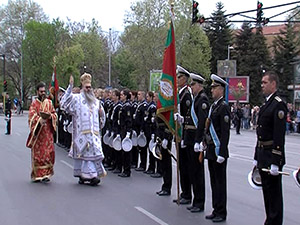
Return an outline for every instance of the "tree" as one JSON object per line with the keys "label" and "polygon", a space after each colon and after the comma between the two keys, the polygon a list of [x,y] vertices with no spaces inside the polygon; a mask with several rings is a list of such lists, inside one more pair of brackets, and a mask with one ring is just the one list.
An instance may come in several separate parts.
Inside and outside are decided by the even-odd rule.
{"label": "tree", "polygon": [[[0,8],[0,52],[5,53],[7,61],[6,73],[12,84],[13,84],[19,95],[21,95],[21,52],[22,43],[24,38],[24,27],[26,23],[32,20],[38,21],[40,22],[47,21],[47,18],[44,13],[41,7],[36,3],[29,0],[17,0],[15,1],[9,0],[7,5]],[[26,101],[27,94],[27,90],[29,90],[28,83],[24,83],[23,89],[24,93],[24,98]]]}
{"label": "tree", "polygon": [[53,59],[55,55],[55,31],[53,25],[45,22],[29,21],[25,26],[25,38],[23,42],[23,51],[24,69],[24,73],[26,75],[24,80],[28,89],[33,88],[41,81],[48,83],[50,83],[51,77],[53,70]]}
{"label": "tree", "polygon": [[290,84],[292,84],[294,72],[292,63],[300,53],[300,49],[297,43],[299,43],[299,35],[297,38],[297,33],[294,29],[294,26],[291,22],[286,24],[284,30],[280,30],[280,34],[275,38],[273,42],[274,54],[274,69],[279,76],[279,87],[282,93],[287,99],[290,102],[292,102],[293,96],[288,93],[287,86]]}
{"label": "tree", "polygon": [[212,50],[211,66],[212,72],[213,73],[217,73],[217,61],[227,59],[227,55],[228,47],[232,42],[232,32],[230,28],[230,25],[228,21],[224,16],[225,15],[225,11],[223,10],[224,6],[220,1],[216,5],[217,10],[213,12],[211,16],[212,20],[205,28],[206,33],[209,39]]}

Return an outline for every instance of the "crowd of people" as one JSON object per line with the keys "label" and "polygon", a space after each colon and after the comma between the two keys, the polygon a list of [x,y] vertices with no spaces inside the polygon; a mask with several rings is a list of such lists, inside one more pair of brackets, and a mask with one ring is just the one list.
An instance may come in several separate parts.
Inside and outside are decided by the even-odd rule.
{"label": "crowd of people", "polygon": [[[175,139],[174,134],[156,107],[159,97],[158,93],[139,91],[111,89],[92,89],[92,78],[90,74],[84,73],[80,78],[81,88],[75,87],[72,75],[67,90],[61,89],[59,95],[60,104],[56,114],[50,99],[45,97],[45,87],[43,83],[36,87],[38,98],[32,102],[29,113],[30,134],[27,141],[27,147],[32,148],[32,172],[31,177],[33,182],[49,182],[53,173],[54,157],[54,143],[69,150],[69,155],[74,161],[74,177],[78,178],[78,184],[89,184],[95,186],[99,184],[101,178],[107,175],[106,169],[124,179],[132,176],[132,170],[147,174],[154,178],[162,178],[162,185],[160,190],[155,193],[159,196],[170,196],[172,186],[172,143]],[[212,83],[210,89],[213,101],[211,103],[204,90],[205,79],[200,75],[191,73],[178,65],[177,70],[177,82],[179,98],[179,107],[171,114],[181,130],[181,140],[179,144],[179,172],[181,192],[179,198],[173,201],[179,204],[188,205],[187,209],[192,213],[204,212],[205,202],[205,182],[204,159],[207,159],[212,193],[212,205],[213,211],[204,218],[216,222],[224,222],[227,217],[227,162],[229,155],[228,147],[232,118],[235,125],[243,124],[244,129],[249,129],[250,120],[257,132],[257,143],[254,154],[254,167],[259,171],[264,196],[266,215],[266,224],[282,224],[283,212],[282,199],[281,176],[280,172],[285,163],[284,146],[284,138],[288,113],[288,108],[277,94],[278,76],[272,72],[266,72],[262,79],[262,89],[267,101],[260,109],[255,107],[251,110],[249,104],[241,108],[238,104],[232,109],[224,100],[224,92],[228,83],[217,75],[211,74]],[[231,117],[233,113],[239,118]],[[299,173],[295,175],[299,181]],[[264,172],[267,167],[269,172]],[[273,133],[275,126],[277,130]]]}

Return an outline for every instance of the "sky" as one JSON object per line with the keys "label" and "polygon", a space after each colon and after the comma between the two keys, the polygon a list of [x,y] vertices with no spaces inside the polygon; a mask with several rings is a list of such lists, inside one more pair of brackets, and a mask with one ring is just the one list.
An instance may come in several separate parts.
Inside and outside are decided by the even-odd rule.
{"label": "sky", "polygon": [[[104,31],[108,31],[110,27],[111,29],[122,32],[124,29],[123,23],[125,12],[130,10],[131,3],[137,0],[86,0],[82,1],[76,0],[33,0],[36,2],[42,7],[45,13],[50,19],[59,17],[62,20],[66,21],[66,17],[74,21],[80,22],[81,21],[91,22],[92,18],[95,18]],[[220,0],[225,5],[226,14],[249,10],[256,9],[257,0]],[[207,17],[216,9],[216,4],[219,0],[198,0],[200,7],[200,13]],[[263,11],[266,18],[292,8],[296,6],[296,5],[287,6]],[[296,0],[260,0],[263,4],[263,8],[292,2]],[[284,20],[287,14],[281,15],[283,16],[273,18],[277,20]],[[256,12],[248,13],[247,16],[256,17]],[[8,0],[0,0],[0,5],[7,4]],[[231,19],[237,20],[241,19],[241,17],[235,17]],[[240,23],[234,25],[238,27],[242,24]],[[174,1],[176,5],[176,0],[174,0]]]}

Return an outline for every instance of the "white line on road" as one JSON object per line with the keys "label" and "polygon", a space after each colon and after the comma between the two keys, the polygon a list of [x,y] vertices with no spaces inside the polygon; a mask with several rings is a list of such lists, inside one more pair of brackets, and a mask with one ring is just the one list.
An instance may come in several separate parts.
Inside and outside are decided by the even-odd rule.
{"label": "white line on road", "polygon": [[59,161],[64,164],[70,168],[73,169],[73,166],[66,162],[67,161],[61,160]]}
{"label": "white line on road", "polygon": [[158,223],[158,224],[163,225],[169,225],[163,221],[146,210],[140,207],[136,206],[135,209],[136,209],[147,216],[151,219]]}
{"label": "white line on road", "polygon": [[17,132],[15,132],[16,135],[21,136],[21,134]]}

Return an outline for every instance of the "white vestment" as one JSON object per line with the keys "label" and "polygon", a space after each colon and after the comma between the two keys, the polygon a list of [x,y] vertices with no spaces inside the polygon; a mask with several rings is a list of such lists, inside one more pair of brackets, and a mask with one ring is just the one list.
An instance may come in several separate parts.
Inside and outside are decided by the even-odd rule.
{"label": "white vestment", "polygon": [[104,156],[102,149],[102,146],[100,132],[100,126],[103,127],[105,123],[105,113],[103,108],[98,99],[93,103],[89,105],[83,92],[79,94],[72,94],[72,87],[70,84],[65,94],[61,100],[61,106],[68,114],[72,115],[72,145],[69,154],[74,160],[74,176],[83,178],[84,179],[90,179],[105,176],[106,172],[102,163]]}

